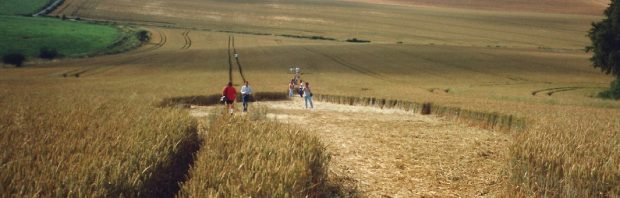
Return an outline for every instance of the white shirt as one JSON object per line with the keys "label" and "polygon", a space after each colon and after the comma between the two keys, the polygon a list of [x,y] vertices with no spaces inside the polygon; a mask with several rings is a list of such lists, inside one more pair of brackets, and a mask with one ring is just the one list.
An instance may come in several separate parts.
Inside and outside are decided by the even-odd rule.
{"label": "white shirt", "polygon": [[311,96],[312,93],[310,87],[308,87],[304,86],[303,89],[303,93],[304,97],[308,97]]}
{"label": "white shirt", "polygon": [[250,95],[248,94],[252,94],[252,89],[249,85],[246,85],[242,86],[241,90],[241,94],[245,94],[243,95],[247,94]]}

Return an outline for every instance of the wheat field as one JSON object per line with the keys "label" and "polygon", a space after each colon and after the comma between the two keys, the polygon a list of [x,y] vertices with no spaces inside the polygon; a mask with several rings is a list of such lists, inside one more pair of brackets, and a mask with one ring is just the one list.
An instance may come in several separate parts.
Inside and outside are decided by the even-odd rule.
{"label": "wheat field", "polygon": [[[32,60],[23,68],[14,68],[4,65],[0,70],[0,128],[2,196],[146,196],[154,194],[189,197],[218,196],[326,196],[321,192],[331,192],[330,176],[322,171],[332,168],[328,162],[330,150],[322,147],[321,133],[293,130],[288,126],[264,120],[260,112],[250,118],[195,118],[181,105],[174,98],[208,98],[218,94],[228,80],[227,37],[233,35],[247,77],[257,92],[284,92],[291,77],[287,70],[292,66],[302,66],[304,80],[310,82],[316,94],[333,97],[328,102],[367,105],[369,98],[412,104],[431,103],[446,110],[441,116],[468,131],[471,126],[510,136],[505,152],[508,156],[497,176],[506,178],[501,189],[493,195],[499,197],[612,197],[620,195],[620,175],[620,103],[593,97],[613,80],[591,67],[583,47],[588,44],[585,35],[591,22],[601,19],[598,15],[581,13],[527,12],[520,10],[480,10],[469,7],[414,6],[395,6],[391,4],[365,4],[336,1],[258,1],[238,2],[184,0],[180,1],[153,0],[142,2],[124,1],[68,0],[52,14],[97,21],[107,21],[147,29],[151,35],[151,40],[138,49],[124,53],[80,59],[64,59],[52,61]],[[523,121],[518,130],[503,130],[489,125],[492,115],[511,116]],[[276,149],[275,164],[269,164],[264,156],[251,153]],[[238,156],[232,163],[218,159],[222,155]],[[351,43],[344,40],[353,38],[366,39],[371,43]],[[246,145],[232,148],[229,143],[247,141]],[[234,74],[234,84],[241,85],[240,76]],[[257,170],[243,164],[255,162]],[[225,128],[226,124],[241,126],[237,128]],[[380,133],[386,129],[377,129],[369,132]],[[254,170],[260,177],[249,177]]]}

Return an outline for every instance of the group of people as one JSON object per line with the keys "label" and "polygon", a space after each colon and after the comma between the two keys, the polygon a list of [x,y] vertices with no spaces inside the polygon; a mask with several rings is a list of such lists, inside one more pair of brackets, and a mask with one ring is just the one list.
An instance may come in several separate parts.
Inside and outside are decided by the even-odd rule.
{"label": "group of people", "polygon": [[[305,107],[312,109],[314,108],[312,99],[313,95],[309,82],[303,82],[302,80],[298,80],[294,77],[289,84],[289,97],[294,97],[295,94],[297,94],[305,99]],[[237,91],[234,86],[232,82],[228,82],[227,86],[223,88],[221,100],[226,106],[230,114],[234,114],[234,104],[236,100],[237,96]],[[251,87],[248,81],[245,81],[240,91],[241,92],[243,108],[243,112],[248,112],[248,103],[250,99],[253,92]]]}
{"label": "group of people", "polygon": [[[227,86],[223,89],[222,93],[222,97],[221,99],[226,105],[230,114],[234,114],[234,103],[236,99],[237,95],[237,91],[234,87],[232,83],[233,82],[228,82]],[[241,91],[243,108],[243,112],[247,112],[248,108],[248,103],[252,94],[252,89],[248,81],[245,81],[243,86],[241,87]]]}
{"label": "group of people", "polygon": [[289,89],[289,97],[294,97],[296,91],[299,96],[304,98],[305,102],[305,107],[308,108],[313,109],[313,103],[312,99],[313,95],[312,90],[309,83],[307,82],[304,83],[301,79],[293,78],[290,82],[288,87]]}

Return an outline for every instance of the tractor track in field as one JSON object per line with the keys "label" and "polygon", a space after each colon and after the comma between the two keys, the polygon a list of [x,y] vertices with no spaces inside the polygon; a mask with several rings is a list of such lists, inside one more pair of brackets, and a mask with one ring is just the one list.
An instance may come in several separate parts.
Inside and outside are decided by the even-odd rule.
{"label": "tractor track in field", "polygon": [[83,77],[88,72],[93,71],[106,66],[100,65],[102,66],[92,66],[80,68],[66,72],[61,75],[64,77],[77,77],[75,78]]}
{"label": "tractor track in field", "polygon": [[168,41],[167,36],[164,32],[160,30],[156,30],[160,37],[158,42],[151,45],[153,45],[153,46],[140,51],[135,52],[140,53],[142,56],[136,58],[130,61],[124,61],[123,64],[131,64],[136,63],[154,56],[157,56],[157,54],[153,53],[146,54],[147,52],[151,52],[159,49],[167,45]]}
{"label": "tractor track in field", "polygon": [[160,35],[160,39],[158,43],[154,44],[154,46],[153,47],[148,49],[148,51],[150,51],[158,49],[164,46],[167,42],[167,38],[166,34],[159,30],[157,30],[158,34]]}
{"label": "tractor track in field", "polygon": [[189,30],[188,30],[184,32],[183,31],[182,35],[184,38],[185,42],[184,46],[181,47],[182,50],[185,50],[190,49],[192,45],[192,41],[189,35],[191,31]]}
{"label": "tractor track in field", "polygon": [[229,78],[229,82],[233,82],[233,61],[232,59],[234,58],[239,71],[240,76],[242,77],[243,82],[247,81],[243,72],[243,68],[239,60],[239,58],[238,53],[235,46],[235,40],[234,35],[229,35],[228,38],[228,45],[227,54],[228,60]]}
{"label": "tractor track in field", "polygon": [[[154,31],[150,30],[149,31],[151,34],[151,40],[149,40],[149,43],[144,44],[144,46],[148,46],[150,47],[139,48],[135,50],[134,50],[130,53],[142,53],[156,50],[166,45],[168,40],[167,37],[167,36],[163,31],[156,29]],[[152,34],[156,34],[155,33],[159,35],[159,39],[157,42],[153,42],[152,39]]]}
{"label": "tractor track in field", "polygon": [[312,50],[306,47],[303,47],[303,49],[314,54],[316,54],[324,57],[340,65],[350,69],[364,75],[381,80],[385,80],[384,76],[378,73],[360,66],[355,64],[349,63],[342,59],[336,56],[327,54],[328,53],[317,52],[319,51]]}
{"label": "tractor track in field", "polygon": [[[394,48],[398,53],[422,60],[429,63],[444,65],[449,67],[456,68],[464,70],[471,72],[476,73],[492,76],[496,76],[504,78],[516,83],[531,83],[531,81],[530,80],[519,77],[512,76],[508,75],[499,75],[495,73],[484,71],[485,70],[476,69],[466,66],[446,61],[443,61],[439,59],[434,59],[427,57],[421,56],[418,54],[407,51],[405,51],[400,48]],[[489,56],[493,56],[490,54],[485,54],[485,55]],[[440,76],[442,75],[437,75]]]}
{"label": "tractor track in field", "polygon": [[238,67],[240,75],[241,75],[243,82],[247,81],[246,80],[245,75],[244,75],[242,66],[239,60],[239,55],[236,49],[235,44],[235,40],[233,35],[232,40],[232,47],[234,55],[235,61]]}
{"label": "tractor track in field", "polygon": [[549,96],[551,96],[556,93],[561,92],[572,91],[582,89],[593,89],[604,88],[602,87],[556,87],[554,88],[549,88],[532,91],[531,94],[534,96],[538,95],[537,94],[542,92]]}

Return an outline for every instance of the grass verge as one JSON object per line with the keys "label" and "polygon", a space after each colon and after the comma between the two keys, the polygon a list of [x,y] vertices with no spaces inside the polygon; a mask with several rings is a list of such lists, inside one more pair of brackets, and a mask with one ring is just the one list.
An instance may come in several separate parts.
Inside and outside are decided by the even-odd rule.
{"label": "grass verge", "polygon": [[[324,147],[317,138],[309,135],[303,131],[272,121],[257,119],[253,120],[249,117],[260,118],[265,116],[230,116],[222,112],[221,108],[217,108],[205,122],[209,125],[203,129],[204,146],[197,155],[197,160],[190,172],[190,178],[183,186],[178,196],[185,197],[318,197],[326,192],[327,166],[329,159]],[[266,112],[259,110],[255,112]]]}

